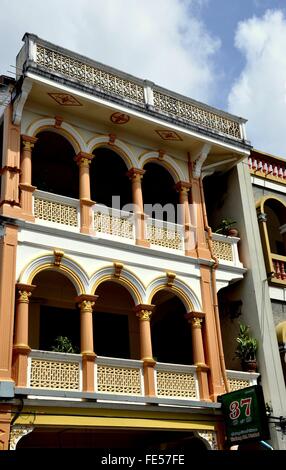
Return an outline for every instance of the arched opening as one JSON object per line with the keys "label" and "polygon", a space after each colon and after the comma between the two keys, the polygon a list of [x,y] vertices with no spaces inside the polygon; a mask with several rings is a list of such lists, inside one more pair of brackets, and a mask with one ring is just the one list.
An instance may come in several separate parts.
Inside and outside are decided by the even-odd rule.
{"label": "arched opening", "polygon": [[73,352],[80,352],[80,322],[79,311],[76,306],[75,301],[77,294],[75,287],[69,279],[62,273],[50,270],[44,270],[37,274],[33,280],[33,283],[36,287],[33,292],[30,300],[29,311],[29,344],[32,349],[46,350],[50,351],[57,346],[56,338],[62,336],[68,338],[73,347]]}
{"label": "arched opening", "polygon": [[[144,205],[144,212],[153,218],[170,222],[177,223],[177,205],[179,201],[177,192],[175,188],[175,183],[171,175],[162,165],[152,162],[147,162],[144,167],[145,172],[142,182],[142,189]],[[163,211],[158,208],[158,210],[152,211],[151,206],[156,204],[160,204],[163,208],[165,205],[165,210]]]}
{"label": "arched opening", "polygon": [[187,321],[183,316],[187,313],[184,305],[180,298],[166,289],[158,291],[153,297],[152,302],[155,306],[151,321],[151,328],[153,356],[159,362],[190,365],[193,364],[191,329]]}
{"label": "arched opening", "polygon": [[125,287],[113,281],[105,281],[97,287],[95,294],[99,296],[95,304],[95,312],[93,318],[94,349],[97,355],[110,357],[130,359],[140,359],[139,342],[139,329],[138,320],[134,312],[134,302],[132,296]]}
{"label": "arched opening", "polygon": [[[99,204],[103,204],[108,207],[113,207],[121,210],[126,205],[132,203],[132,198],[131,183],[127,175],[128,169],[123,159],[117,153],[110,149],[104,147],[95,149],[93,153],[95,156],[92,161],[90,167],[91,195],[92,200]],[[119,200],[112,199],[117,196]]]}
{"label": "arched opening", "polygon": [[267,199],[264,204],[264,210],[267,216],[267,224],[269,241],[270,245],[270,249],[272,253],[284,256],[286,255],[286,207],[282,203],[275,199]]}
{"label": "arched opening", "polygon": [[74,160],[75,152],[73,147],[66,138],[56,132],[48,131],[42,131],[37,134],[38,139],[32,151],[32,184],[40,190],[73,198],[79,199],[79,175],[77,165]]}

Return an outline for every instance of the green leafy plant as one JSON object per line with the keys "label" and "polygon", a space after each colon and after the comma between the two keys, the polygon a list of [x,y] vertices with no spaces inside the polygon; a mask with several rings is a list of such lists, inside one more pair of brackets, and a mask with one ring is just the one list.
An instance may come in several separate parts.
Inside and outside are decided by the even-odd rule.
{"label": "green leafy plant", "polygon": [[233,226],[236,222],[236,221],[230,218],[225,218],[223,219],[222,219],[220,224],[215,231],[215,233],[220,233],[224,235],[228,235],[229,231]]}
{"label": "green leafy plant", "polygon": [[56,352],[69,353],[77,353],[79,352],[77,347],[74,347],[72,343],[68,337],[64,336],[57,336],[55,340],[55,344],[52,348],[52,351]]}
{"label": "green leafy plant", "polygon": [[236,340],[238,344],[235,353],[236,357],[240,358],[242,362],[252,361],[256,360],[256,354],[258,347],[258,342],[256,338],[250,336],[249,331],[249,326],[242,323],[239,326],[239,334]]}

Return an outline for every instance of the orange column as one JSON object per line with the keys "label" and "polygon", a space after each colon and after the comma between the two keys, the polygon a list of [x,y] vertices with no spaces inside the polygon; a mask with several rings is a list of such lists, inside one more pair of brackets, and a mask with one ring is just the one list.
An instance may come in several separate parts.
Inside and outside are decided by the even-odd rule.
{"label": "orange column", "polygon": [[10,425],[11,421],[11,406],[9,405],[4,405],[2,402],[1,406],[0,415],[0,451],[9,450]]}
{"label": "orange column", "polygon": [[15,329],[13,352],[13,374],[16,385],[20,387],[27,387],[28,356],[31,350],[28,344],[29,313],[29,301],[32,291],[35,287],[34,285],[17,284],[18,297],[16,306]]}
{"label": "orange column", "polygon": [[199,384],[200,394],[200,399],[207,401],[210,401],[209,393],[208,378],[208,373],[209,367],[206,365],[202,332],[202,324],[204,320],[204,313],[198,312],[191,312],[185,315],[191,327],[192,337],[193,357],[194,363],[196,366],[197,375]]}
{"label": "orange column", "polygon": [[37,187],[32,186],[32,150],[37,139],[38,138],[22,135],[22,146],[21,163],[20,190],[20,202],[23,214],[23,216],[26,220],[30,220],[34,221],[32,202],[32,195],[36,188]]}
{"label": "orange column", "polygon": [[145,246],[149,247],[149,243],[145,237],[145,218],[143,201],[141,181],[144,174],[145,174],[145,170],[135,168],[131,168],[127,174],[131,180],[132,186],[132,196],[133,200],[135,221],[136,239],[136,244],[138,245]]}
{"label": "orange column", "polygon": [[90,392],[94,392],[95,388],[94,379],[94,367],[96,355],[94,352],[93,335],[93,320],[92,316],[93,312],[93,308],[98,297],[94,295],[84,295],[84,294],[77,297],[76,300],[80,309],[80,331],[81,351],[82,357],[83,379],[83,391]]}
{"label": "orange column", "polygon": [[144,383],[145,395],[150,396],[154,396],[156,395],[154,368],[157,362],[153,359],[152,348],[150,320],[154,306],[155,305],[147,305],[141,304],[137,305],[135,309],[136,315],[139,319],[140,339],[140,350],[141,360],[143,361],[144,375]]}
{"label": "orange column", "polygon": [[10,217],[16,217],[20,215],[21,211],[19,201],[19,185],[20,163],[20,126],[12,124],[12,103],[6,109],[4,113],[3,153],[1,173],[2,175],[1,196],[0,209],[0,214]]}
{"label": "orange column", "polygon": [[180,222],[184,227],[185,251],[186,256],[190,256],[197,257],[195,249],[196,248],[195,231],[195,227],[193,227],[191,221],[190,208],[188,194],[191,187],[191,183],[181,181],[176,184],[176,188],[179,193],[179,197],[180,211],[181,213],[180,218],[181,218]]}
{"label": "orange column", "polygon": [[93,213],[91,208],[95,203],[90,200],[91,195],[90,188],[90,164],[94,156],[93,154],[83,153],[85,152],[81,152],[74,158],[79,167],[79,194],[80,202],[81,222],[81,226],[80,230],[82,233],[91,234],[93,233]]}
{"label": "orange column", "polygon": [[206,236],[204,220],[203,211],[203,202],[200,185],[200,180],[197,178],[192,178],[192,198],[193,218],[192,222],[196,227],[197,252],[197,256],[200,258],[211,259],[211,255],[207,241]]}
{"label": "orange column", "polygon": [[15,291],[16,263],[17,237],[18,229],[15,225],[4,225],[4,233],[2,237],[0,235],[0,380],[8,381],[12,380],[11,372],[14,317]]}
{"label": "orange column", "polygon": [[217,396],[225,392],[223,384],[223,379],[220,360],[220,353],[218,341],[218,334],[215,317],[214,306],[214,299],[211,281],[211,266],[200,264],[201,288],[203,304],[203,308],[205,313],[205,347],[206,359],[210,369],[209,384],[211,399],[216,400]]}

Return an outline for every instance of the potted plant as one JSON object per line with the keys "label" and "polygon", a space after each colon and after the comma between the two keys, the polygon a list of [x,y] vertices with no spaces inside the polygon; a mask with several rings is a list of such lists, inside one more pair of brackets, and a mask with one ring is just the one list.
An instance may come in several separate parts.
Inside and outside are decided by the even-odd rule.
{"label": "potted plant", "polygon": [[233,226],[236,222],[236,221],[230,218],[225,218],[223,219],[222,219],[220,224],[216,230],[215,229],[215,233],[220,233],[227,236],[232,236],[237,237],[238,235],[238,230],[234,227]]}
{"label": "potted plant", "polygon": [[236,357],[240,358],[242,368],[244,371],[253,372],[257,371],[257,365],[256,354],[258,347],[258,342],[256,338],[252,337],[249,333],[249,326],[248,326],[240,322],[239,329],[239,334],[236,340],[238,344],[235,353]]}
{"label": "potted plant", "polygon": [[68,337],[64,336],[59,336],[55,338],[55,344],[56,345],[52,346],[52,351],[56,352],[67,353],[78,353],[78,348],[74,347],[71,341]]}

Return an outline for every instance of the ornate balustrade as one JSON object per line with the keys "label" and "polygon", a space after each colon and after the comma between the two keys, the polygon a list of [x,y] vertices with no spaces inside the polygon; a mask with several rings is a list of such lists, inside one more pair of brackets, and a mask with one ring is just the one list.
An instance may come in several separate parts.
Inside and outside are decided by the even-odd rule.
{"label": "ornate balustrade", "polygon": [[28,367],[28,387],[35,389],[40,389],[62,391],[82,391],[82,368],[81,355],[32,350],[29,358]]}
{"label": "ornate balustrade", "polygon": [[157,394],[158,397],[178,398],[183,398],[195,400],[199,400],[199,392],[198,383],[195,366],[179,365],[176,364],[156,363],[155,373],[156,377],[155,379]]}
{"label": "ornate balustrade", "polygon": [[143,373],[143,366],[142,361],[129,360],[125,359],[120,359],[105,357],[97,357],[96,364],[96,392],[103,393],[138,396],[144,396]]}
{"label": "ornate balustrade", "polygon": [[260,374],[258,373],[251,372],[247,372],[231,370],[227,370],[226,372],[230,391],[233,391],[241,389],[252,385],[256,385],[257,384],[257,380]]}
{"label": "ornate balustrade", "polygon": [[280,164],[275,161],[264,159],[249,157],[248,160],[248,165],[251,173],[260,176],[267,178],[273,179],[285,184],[286,182],[286,165],[281,162]]}
{"label": "ornate balustrade", "polygon": [[158,114],[163,114],[183,122],[184,126],[188,125],[200,127],[212,133],[240,141],[244,141],[244,126],[245,120],[191,99],[164,89],[148,81],[140,79],[64,49],[42,40],[34,35],[26,34],[24,38],[26,45],[20,52],[17,59],[17,73],[19,74],[23,67],[31,68],[34,74],[38,70],[41,75],[46,72],[58,76],[62,79],[67,79],[79,85],[87,87],[93,95],[94,91],[102,93],[105,99],[115,98],[130,102],[144,110],[151,109]]}
{"label": "ornate balustrade", "polygon": [[271,253],[271,257],[273,265],[274,274],[270,282],[284,284],[286,283],[286,257],[284,256],[279,255]]}
{"label": "ornate balustrade", "polygon": [[240,238],[236,237],[232,237],[221,235],[222,234],[213,233],[212,238],[212,247],[214,255],[218,258],[221,264],[226,264],[237,267],[243,267],[243,266],[239,259],[238,249],[237,245],[240,239]]}
{"label": "ornate balustrade", "polygon": [[150,245],[166,249],[180,251],[184,251],[184,230],[182,225],[175,224],[155,219],[149,218],[146,224],[146,238],[150,243]]}
{"label": "ornate balustrade", "polygon": [[105,206],[97,204],[94,207],[94,229],[97,236],[115,239],[126,239],[130,242],[131,241],[135,242],[135,232],[134,217],[132,213],[123,211]]}
{"label": "ornate balustrade", "polygon": [[54,226],[67,226],[70,230],[79,231],[79,222],[80,218],[79,213],[79,200],[70,198],[47,192],[37,190],[34,194],[34,215],[38,222],[50,223]]}

